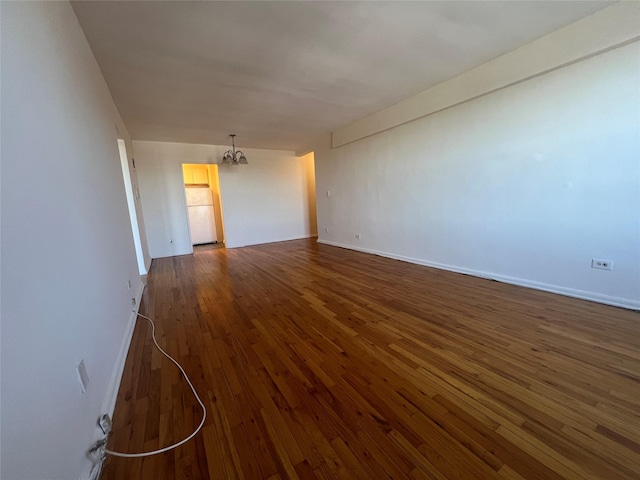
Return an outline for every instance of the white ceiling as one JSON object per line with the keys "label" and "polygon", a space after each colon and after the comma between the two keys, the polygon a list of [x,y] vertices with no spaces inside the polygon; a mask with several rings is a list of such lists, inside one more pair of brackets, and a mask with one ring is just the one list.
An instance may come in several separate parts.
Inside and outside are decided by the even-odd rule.
{"label": "white ceiling", "polygon": [[237,133],[237,146],[244,147],[296,150],[311,139],[377,111],[604,8],[614,2],[570,1],[319,2],[145,2],[79,1],[72,4],[133,139],[211,144],[229,144],[228,133]]}

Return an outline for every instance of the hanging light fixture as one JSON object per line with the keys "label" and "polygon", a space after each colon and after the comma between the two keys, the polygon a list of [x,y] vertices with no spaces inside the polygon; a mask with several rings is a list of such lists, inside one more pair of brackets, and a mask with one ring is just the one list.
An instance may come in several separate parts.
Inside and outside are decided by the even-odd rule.
{"label": "hanging light fixture", "polygon": [[235,144],[234,140],[235,134],[228,135],[232,138],[232,150],[226,151],[223,157],[222,162],[223,165],[230,165],[249,164],[243,152],[235,150]]}

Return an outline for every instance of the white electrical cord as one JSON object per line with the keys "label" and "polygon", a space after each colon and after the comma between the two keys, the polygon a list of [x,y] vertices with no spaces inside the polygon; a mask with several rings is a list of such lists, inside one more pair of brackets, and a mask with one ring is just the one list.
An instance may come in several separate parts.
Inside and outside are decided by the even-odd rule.
{"label": "white electrical cord", "polygon": [[166,452],[179,446],[185,443],[194,437],[202,428],[206,418],[206,410],[205,406],[198,395],[193,385],[181,365],[161,348],[157,342],[155,335],[155,325],[152,319],[137,312],[137,316],[141,317],[149,321],[152,327],[152,338],[155,345],[161,353],[174,363],[179,368],[191,389],[196,399],[200,405],[203,411],[203,416],[199,425],[194,432],[184,439],[176,443],[158,450],[139,453],[125,453],[117,452],[104,448],[104,453],[115,456],[129,458],[134,458],[150,456]]}

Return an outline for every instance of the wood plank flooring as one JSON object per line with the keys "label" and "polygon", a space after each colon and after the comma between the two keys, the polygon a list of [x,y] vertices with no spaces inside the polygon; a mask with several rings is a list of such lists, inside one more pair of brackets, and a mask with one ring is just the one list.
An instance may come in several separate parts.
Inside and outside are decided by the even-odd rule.
{"label": "wood plank flooring", "polygon": [[[639,313],[317,244],[311,239],[235,249],[201,250],[192,255],[154,260],[141,310],[155,319],[161,345],[183,365],[209,410],[203,430],[190,442],[170,452],[143,459],[108,458],[101,479],[415,479],[640,479],[640,317]],[[148,323],[142,319],[136,326],[115,411],[110,448],[128,453],[157,449],[187,436],[200,421],[201,411],[177,369],[152,347]]]}

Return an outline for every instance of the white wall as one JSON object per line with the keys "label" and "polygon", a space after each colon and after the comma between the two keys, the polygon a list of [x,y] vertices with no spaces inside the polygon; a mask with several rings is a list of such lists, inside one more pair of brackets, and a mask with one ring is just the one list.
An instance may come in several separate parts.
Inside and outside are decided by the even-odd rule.
{"label": "white wall", "polygon": [[[413,261],[632,307],[640,307],[640,141],[639,48],[636,42],[335,149],[319,148],[315,150],[319,237],[320,241]],[[613,272],[591,269],[591,258],[613,260]]]}
{"label": "white wall", "polygon": [[[130,150],[131,143],[70,4],[63,2],[3,2],[2,7],[1,147],[2,169],[1,190],[2,240],[1,368],[2,478],[7,480],[26,479],[75,479],[86,473],[90,465],[84,454],[96,432],[95,422],[99,414],[111,406],[130,326],[132,325],[131,298],[140,295],[142,285],[137,268],[117,143],[118,136],[123,136]],[[81,394],[74,367],[80,357],[84,358],[90,379],[87,393]]]}
{"label": "white wall", "polygon": [[640,38],[640,2],[620,1],[594,14],[584,18],[446,81],[332,132],[332,146],[338,147],[346,144],[409,122],[463,102],[551,71],[561,66],[570,64],[628,43]]}
{"label": "white wall", "polygon": [[[315,234],[309,215],[308,173],[307,162],[294,156],[293,152],[241,148],[249,160],[249,165],[219,166],[219,175],[226,247],[234,247],[308,237]],[[227,146],[203,145],[134,141],[134,148],[150,254],[154,258],[191,253],[182,171],[182,163],[219,163]]]}

